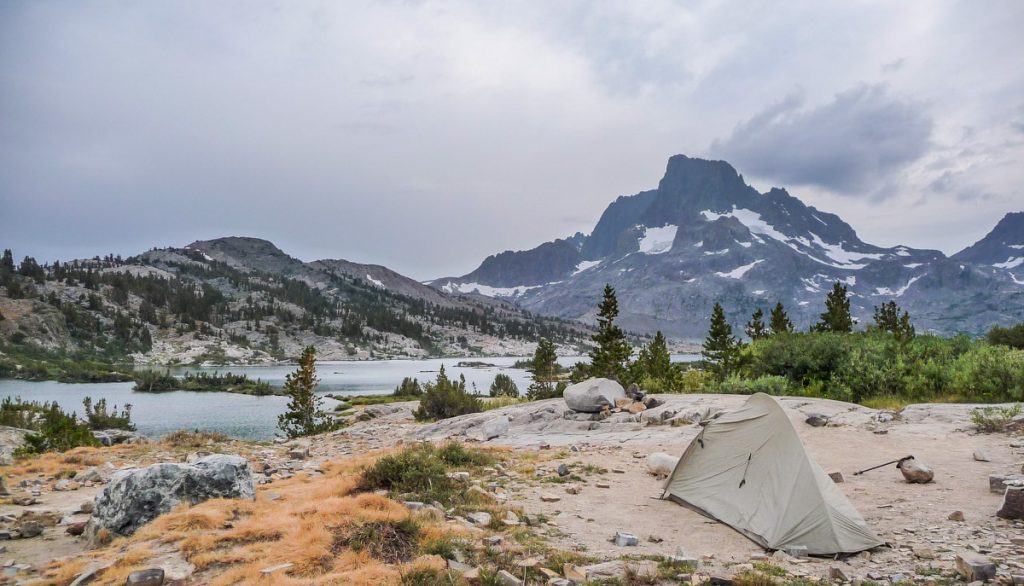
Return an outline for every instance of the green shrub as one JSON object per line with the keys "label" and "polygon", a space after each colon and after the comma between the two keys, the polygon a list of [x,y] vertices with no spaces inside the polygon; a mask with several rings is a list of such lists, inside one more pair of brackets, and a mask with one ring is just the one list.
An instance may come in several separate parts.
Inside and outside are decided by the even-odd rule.
{"label": "green shrub", "polygon": [[977,426],[980,431],[989,433],[1004,431],[1015,417],[1021,414],[1022,409],[1020,404],[1016,404],[1011,407],[990,407],[978,408],[971,411],[970,416],[973,423]]}
{"label": "green shrub", "polygon": [[995,326],[986,333],[986,339],[990,344],[1007,346],[1011,348],[1020,349],[1024,349],[1024,322],[1012,326],[1006,327]]}
{"label": "green shrub", "polygon": [[408,518],[396,521],[387,520],[383,521],[360,523],[335,539],[332,549],[336,552],[343,546],[358,552],[366,552],[370,557],[388,564],[407,562],[412,558],[417,549],[417,541],[420,534],[420,526],[413,520]]}
{"label": "green shrub", "polygon": [[79,420],[74,413],[65,413],[56,402],[49,403],[25,402],[18,398],[5,397],[0,404],[0,424],[26,429],[33,432],[25,436],[25,444],[16,450],[16,455],[24,455],[54,451],[64,451],[81,446],[94,446],[98,444],[88,424]]}
{"label": "green shrub", "polygon": [[493,465],[495,460],[486,453],[470,449],[457,442],[450,442],[440,447],[425,443],[407,448],[400,452],[381,458],[361,474],[359,488],[364,491],[385,490],[394,496],[403,495],[401,498],[426,502],[437,501],[447,506],[460,502],[463,497],[463,485],[448,476],[450,469],[468,469]]}
{"label": "green shrub", "polygon": [[490,397],[506,397],[517,398],[520,394],[517,386],[513,380],[509,375],[502,373],[498,373],[491,385],[489,391]]}
{"label": "green shrub", "polygon": [[460,381],[451,381],[447,376],[442,365],[435,383],[428,383],[420,400],[420,405],[413,414],[417,421],[428,421],[445,419],[461,415],[481,412],[483,408],[479,397],[467,393],[464,377],[460,377]]}
{"label": "green shrub", "polygon": [[529,386],[525,397],[531,401],[541,400],[555,398],[561,398],[568,385],[568,381],[560,381],[556,383],[546,382],[535,382]]}
{"label": "green shrub", "polygon": [[397,397],[417,397],[422,395],[423,391],[417,379],[415,378],[405,377],[401,383],[394,390],[393,395]]}
{"label": "green shrub", "polygon": [[87,422],[88,422],[90,429],[96,430],[113,429],[121,429],[130,431],[134,431],[135,427],[131,421],[131,413],[132,405],[126,404],[124,409],[118,412],[116,404],[108,414],[106,399],[101,398],[93,405],[91,397],[85,397],[83,404]]}
{"label": "green shrub", "polygon": [[731,375],[724,380],[707,388],[711,392],[727,394],[741,394],[746,395],[758,393],[764,393],[777,396],[790,394],[790,383],[785,377],[777,376],[764,376],[753,379],[745,379],[735,375]]}
{"label": "green shrub", "polygon": [[959,357],[954,365],[953,386],[970,401],[987,402],[1024,401],[1024,351],[1011,349],[1000,346],[980,346]]}

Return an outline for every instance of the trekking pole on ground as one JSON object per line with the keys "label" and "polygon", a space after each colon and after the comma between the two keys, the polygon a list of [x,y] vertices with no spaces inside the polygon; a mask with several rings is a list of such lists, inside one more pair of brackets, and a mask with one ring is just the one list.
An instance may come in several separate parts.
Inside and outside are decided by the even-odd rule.
{"label": "trekking pole on ground", "polygon": [[913,455],[909,455],[902,458],[895,460],[887,462],[862,470],[855,472],[854,475],[860,475],[866,472],[887,466],[891,464],[897,464],[897,468],[900,463],[915,457]]}

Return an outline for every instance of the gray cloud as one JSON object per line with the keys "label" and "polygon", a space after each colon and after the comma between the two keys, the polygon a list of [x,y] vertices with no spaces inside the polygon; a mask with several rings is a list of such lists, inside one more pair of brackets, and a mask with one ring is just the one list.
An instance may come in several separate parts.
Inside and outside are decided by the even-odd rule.
{"label": "gray cloud", "polygon": [[833,101],[806,109],[801,94],[792,94],[737,126],[729,137],[712,143],[711,152],[756,175],[779,181],[785,185],[813,185],[850,195],[866,195],[873,191],[891,174],[898,172],[924,155],[928,150],[934,124],[922,104],[893,98],[885,85],[862,85],[835,95]]}
{"label": "gray cloud", "polygon": [[[894,234],[913,236],[906,244],[953,250],[982,236],[1004,212],[1024,207],[1017,186],[1023,184],[1020,96],[1024,94],[1022,2],[995,0],[981,10],[971,3],[836,4],[807,0],[761,5],[706,1],[492,3],[470,0],[358,3],[315,0],[281,3],[228,0],[212,3],[11,0],[0,2],[0,246],[51,260],[140,250],[232,234],[267,237],[301,258],[339,257],[384,264],[418,279],[467,272],[487,255],[589,230],[614,197],[655,187],[670,154],[706,155],[708,144],[752,181],[780,183],[819,208],[842,214],[868,240],[890,245]],[[945,192],[928,188],[948,170],[955,179]],[[932,229],[946,217],[958,218],[957,230]],[[962,193],[994,194],[990,199],[961,203]],[[909,43],[904,22],[920,23]],[[877,218],[899,217],[899,230]],[[873,199],[847,196],[873,190]]]}

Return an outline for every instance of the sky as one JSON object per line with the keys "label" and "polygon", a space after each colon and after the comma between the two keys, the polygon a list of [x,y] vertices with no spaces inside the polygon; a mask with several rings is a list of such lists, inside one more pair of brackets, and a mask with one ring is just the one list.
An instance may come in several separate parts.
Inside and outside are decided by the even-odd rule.
{"label": "sky", "polygon": [[1024,209],[1024,3],[1017,1],[685,2],[501,1],[127,2],[8,0],[0,3],[0,246],[45,261],[141,251],[229,235],[262,236],[301,259],[338,258],[383,265],[418,279],[466,274],[489,254],[589,231],[614,198],[656,187],[672,154],[728,160],[759,191],[778,186],[820,209],[839,214],[870,244],[934,248],[951,254],[983,237],[1005,213]]}

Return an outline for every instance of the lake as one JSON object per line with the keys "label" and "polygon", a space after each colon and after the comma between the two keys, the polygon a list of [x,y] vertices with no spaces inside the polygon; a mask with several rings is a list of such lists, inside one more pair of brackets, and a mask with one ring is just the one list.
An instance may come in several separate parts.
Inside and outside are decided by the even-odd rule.
{"label": "lake", "polygon": [[[87,395],[95,400],[106,398],[108,405],[132,404],[132,419],[140,432],[149,437],[158,437],[180,429],[221,432],[234,437],[265,441],[275,436],[278,415],[284,411],[288,401],[287,397],[273,396],[259,397],[230,393],[175,391],[164,393],[137,393],[132,391],[133,383],[109,383],[69,384],[50,381],[34,382],[15,380],[0,380],[0,397],[19,396],[25,400],[55,401],[64,409],[82,414],[82,401]],[[443,364],[450,379],[465,375],[468,390],[486,394],[496,374],[500,372],[509,375],[523,393],[532,381],[528,371],[511,367],[518,357],[491,357],[487,358],[455,358],[416,360],[346,361],[325,361],[316,363],[320,382],[317,392],[341,395],[388,394],[406,377],[415,377],[421,382],[433,380]],[[187,372],[230,372],[264,380],[275,386],[282,385],[286,375],[295,369],[295,365],[171,368],[173,374],[181,375]],[[477,361],[495,365],[486,367],[458,367],[458,362]],[[580,357],[559,357],[559,363],[568,366],[580,361]],[[697,355],[675,355],[673,361],[693,361]],[[325,398],[325,407],[330,410],[336,402]]]}

